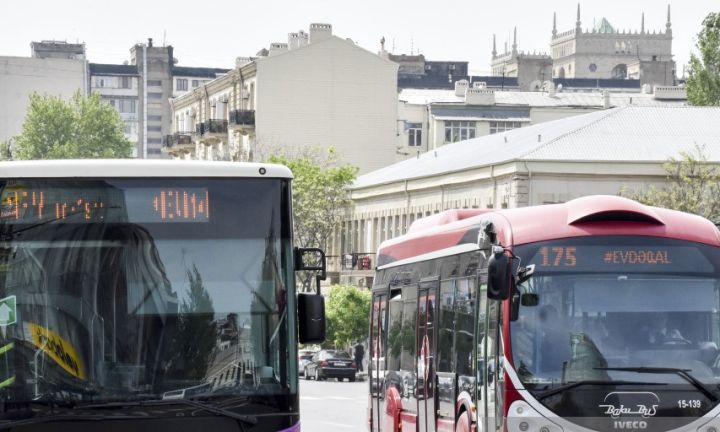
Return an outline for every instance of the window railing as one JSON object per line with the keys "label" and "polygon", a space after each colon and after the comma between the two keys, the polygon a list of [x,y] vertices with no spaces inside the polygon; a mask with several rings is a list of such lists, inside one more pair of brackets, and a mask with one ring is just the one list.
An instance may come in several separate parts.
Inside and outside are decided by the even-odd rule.
{"label": "window railing", "polygon": [[230,124],[250,126],[255,126],[255,110],[231,110],[230,113]]}
{"label": "window railing", "polygon": [[215,119],[206,120],[203,124],[203,130],[199,133],[203,135],[210,133],[227,133],[228,124],[228,120]]}
{"label": "window railing", "polygon": [[182,132],[178,132],[171,135],[164,136],[163,141],[163,145],[169,148],[178,145],[189,145],[193,144],[192,137],[190,133]]}

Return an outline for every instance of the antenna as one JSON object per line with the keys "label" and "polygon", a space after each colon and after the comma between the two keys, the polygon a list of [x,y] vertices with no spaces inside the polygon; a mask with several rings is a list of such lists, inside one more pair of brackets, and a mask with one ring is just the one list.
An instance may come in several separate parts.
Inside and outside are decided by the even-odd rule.
{"label": "antenna", "polygon": [[165,47],[166,45],[166,30],[163,30],[163,39],[162,46]]}

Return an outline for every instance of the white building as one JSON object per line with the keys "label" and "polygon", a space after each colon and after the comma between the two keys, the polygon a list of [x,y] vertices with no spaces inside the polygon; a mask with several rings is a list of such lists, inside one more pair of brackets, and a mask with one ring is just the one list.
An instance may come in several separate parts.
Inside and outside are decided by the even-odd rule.
{"label": "white building", "polygon": [[52,41],[46,41],[32,44],[32,57],[16,57],[0,56],[0,100],[2,104],[0,111],[0,143],[21,134],[22,127],[30,101],[30,96],[34,93],[58,96],[69,100],[78,90],[84,95],[88,87],[84,45],[70,44]]}
{"label": "white building", "polygon": [[491,64],[492,75],[517,78],[519,89],[532,90],[545,80],[587,80],[591,86],[594,80],[605,81],[601,87],[613,86],[612,81],[637,80],[640,84],[659,85],[674,85],[676,76],[675,64],[672,58],[672,30],[669,4],[667,10],[667,19],[663,29],[646,29],[644,13],[639,16],[640,28],[633,30],[621,30],[614,28],[606,18],[599,19],[592,28],[582,28],[580,7],[578,3],[575,26],[565,31],[558,31],[557,16],[553,14],[550,53],[528,53],[518,50],[517,29],[514,30],[511,49],[505,43],[503,51],[498,54],[496,40],[494,36]]}
{"label": "white building", "polygon": [[360,47],[353,42],[333,35],[330,24],[312,24],[308,32],[289,33],[287,43],[273,43],[256,58],[238,58],[237,66],[227,74],[173,100],[174,135],[170,136],[165,151],[177,157],[188,158],[245,160],[265,155],[276,149],[296,149],[311,146],[335,148],[341,160],[359,167],[362,172],[368,172],[395,162],[395,145],[399,128],[397,121],[397,75],[398,65]]}
{"label": "white building", "polygon": [[[338,257],[347,254],[369,255],[373,266],[375,261],[374,252],[382,241],[404,234],[413,220],[453,208],[509,208],[560,202],[587,195],[598,194],[616,195],[624,189],[641,190],[651,185],[662,186],[668,177],[662,166],[670,157],[678,157],[682,151],[693,152],[696,146],[705,146],[705,153],[711,163],[720,164],[720,108],[676,107],[643,107],[627,106],[562,119],[450,144],[359,177],[350,191],[354,205],[350,216],[330,246],[328,255]],[[373,275],[372,271],[348,270],[339,274],[355,283]],[[335,259],[333,271],[339,270],[339,260]]]}
{"label": "white building", "polygon": [[558,89],[550,82],[545,83],[546,91],[526,91],[510,90],[502,91],[485,87],[484,82],[476,82],[471,85],[465,79],[455,82],[455,90],[404,89],[399,94],[399,120],[405,125],[403,133],[399,135],[398,153],[406,157],[414,157],[419,153],[434,149],[446,144],[567,117],[621,106],[682,106],[687,104],[686,89],[679,87],[655,86],[652,90],[648,84],[644,92],[617,92],[613,91],[569,92]]}

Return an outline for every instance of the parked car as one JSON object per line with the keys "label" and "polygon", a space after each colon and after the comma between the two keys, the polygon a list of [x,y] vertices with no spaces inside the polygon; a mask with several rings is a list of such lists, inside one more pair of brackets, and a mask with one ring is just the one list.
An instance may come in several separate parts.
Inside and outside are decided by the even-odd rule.
{"label": "parked car", "polygon": [[304,376],[305,367],[311,360],[316,351],[308,350],[299,350],[298,355],[298,368],[300,376]]}
{"label": "parked car", "polygon": [[348,353],[344,351],[332,350],[321,350],[313,355],[312,359],[304,366],[304,375],[305,379],[310,379],[323,380],[329,378],[337,378],[338,382],[346,378],[353,383],[356,378],[356,365]]}

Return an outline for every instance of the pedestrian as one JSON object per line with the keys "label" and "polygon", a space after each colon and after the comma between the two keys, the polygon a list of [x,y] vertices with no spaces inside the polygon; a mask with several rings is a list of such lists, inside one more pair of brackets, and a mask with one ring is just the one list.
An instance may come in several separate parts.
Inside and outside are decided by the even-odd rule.
{"label": "pedestrian", "polygon": [[365,352],[364,347],[361,342],[359,342],[355,345],[354,350],[354,358],[358,372],[363,372],[363,363],[364,354]]}

